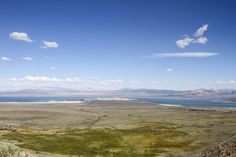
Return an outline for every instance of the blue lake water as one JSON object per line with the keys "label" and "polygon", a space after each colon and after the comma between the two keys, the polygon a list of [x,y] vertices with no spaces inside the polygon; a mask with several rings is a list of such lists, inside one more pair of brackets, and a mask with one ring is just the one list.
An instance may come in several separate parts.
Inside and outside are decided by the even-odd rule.
{"label": "blue lake water", "polygon": [[153,102],[163,104],[167,104],[180,105],[186,107],[200,107],[209,108],[207,107],[214,108],[235,108],[236,110],[236,102],[225,102],[217,101],[210,99],[193,99],[175,98],[137,98],[137,100],[142,101],[149,102]]}
{"label": "blue lake water", "polygon": [[[209,99],[189,99],[171,98],[135,98],[136,101],[155,102],[153,103],[167,104],[180,105],[186,107],[204,107],[223,108],[232,108],[236,109],[236,103],[222,102],[217,101]],[[95,98],[84,97],[66,96],[56,96],[58,97],[52,96],[48,96],[50,97],[0,97],[0,102],[39,102],[58,101],[75,101],[83,99],[86,100],[91,100]]]}

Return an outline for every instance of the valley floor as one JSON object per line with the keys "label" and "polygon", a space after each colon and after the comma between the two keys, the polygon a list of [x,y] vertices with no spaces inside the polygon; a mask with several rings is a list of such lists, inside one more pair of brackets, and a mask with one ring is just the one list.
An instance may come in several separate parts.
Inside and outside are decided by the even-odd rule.
{"label": "valley floor", "polygon": [[[167,107],[152,103],[146,103],[127,101],[90,101],[92,102],[78,103],[0,103],[0,141],[3,143],[16,145],[16,154],[20,155],[25,153],[31,154],[31,156],[47,157],[52,156],[58,157],[65,156],[145,156],[196,156],[201,151],[212,145],[218,144],[228,139],[236,134],[236,110],[210,109],[189,109],[178,107]],[[6,150],[2,148],[0,142],[0,152]]]}

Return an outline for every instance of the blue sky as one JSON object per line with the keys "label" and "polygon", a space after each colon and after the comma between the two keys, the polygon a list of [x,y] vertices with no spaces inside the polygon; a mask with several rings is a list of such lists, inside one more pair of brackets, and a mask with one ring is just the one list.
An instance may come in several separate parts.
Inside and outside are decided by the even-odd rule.
{"label": "blue sky", "polygon": [[54,86],[81,89],[93,88],[98,89],[141,88],[174,89],[217,88],[236,88],[235,60],[236,56],[236,2],[232,0],[187,0],[83,0],[60,1],[54,0],[31,1],[27,0],[1,0],[0,5],[0,82],[0,89],[5,90]]}

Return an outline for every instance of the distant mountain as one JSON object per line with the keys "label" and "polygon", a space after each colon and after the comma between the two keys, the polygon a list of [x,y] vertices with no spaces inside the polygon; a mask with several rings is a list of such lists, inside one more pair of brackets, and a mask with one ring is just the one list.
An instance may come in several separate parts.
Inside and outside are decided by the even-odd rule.
{"label": "distant mountain", "polygon": [[216,90],[210,89],[204,89],[186,90],[179,91],[177,90],[165,90],[147,89],[122,89],[118,91],[120,92],[132,94],[136,94],[138,95],[142,93],[143,94],[150,96],[156,96],[173,97],[192,98],[214,98],[225,97],[236,96],[236,90],[234,89],[220,89]]}
{"label": "distant mountain", "polygon": [[78,90],[63,88],[53,88],[49,87],[51,88],[33,89],[27,89],[16,91],[4,92],[0,92],[0,96],[78,96],[99,97],[125,97],[129,98],[140,97],[165,97],[186,98],[213,98],[222,100],[230,98],[230,99],[234,100],[235,97],[236,99],[236,90],[234,89],[220,89],[216,90],[210,89],[206,89],[184,90],[170,90],[148,89],[132,89],[126,88],[118,90],[102,91],[89,89],[87,90]]}
{"label": "distant mountain", "polygon": [[236,102],[236,96],[232,97],[229,97],[220,99],[221,101],[232,102]]}
{"label": "distant mountain", "polygon": [[183,94],[184,97],[197,98],[220,98],[236,96],[236,90],[232,89],[231,90],[229,89],[220,89],[216,90],[210,89],[197,89],[195,90],[190,90],[184,93]]}

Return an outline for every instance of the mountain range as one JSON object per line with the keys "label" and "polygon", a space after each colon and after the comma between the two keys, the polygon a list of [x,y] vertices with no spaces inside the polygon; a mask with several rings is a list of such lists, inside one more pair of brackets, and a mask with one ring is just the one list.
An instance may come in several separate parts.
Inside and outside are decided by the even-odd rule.
{"label": "mountain range", "polygon": [[223,100],[228,101],[235,101],[236,99],[236,89],[206,89],[184,90],[174,90],[152,89],[134,89],[126,88],[118,90],[112,90],[106,91],[89,89],[85,90],[66,89],[64,88],[43,88],[39,89],[27,89],[16,91],[14,91],[0,92],[0,96],[71,96],[92,97],[124,97],[128,98],[143,97],[163,97],[184,98],[211,98]]}

